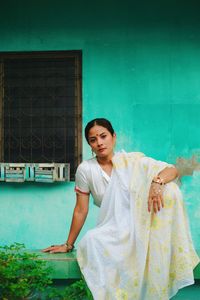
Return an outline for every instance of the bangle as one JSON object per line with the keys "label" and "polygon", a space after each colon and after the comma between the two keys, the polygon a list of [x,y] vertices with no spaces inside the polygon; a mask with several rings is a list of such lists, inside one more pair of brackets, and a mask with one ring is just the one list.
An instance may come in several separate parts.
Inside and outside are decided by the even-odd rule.
{"label": "bangle", "polygon": [[63,245],[65,245],[68,251],[69,252],[73,251],[74,247],[74,245],[72,245],[67,242]]}
{"label": "bangle", "polygon": [[156,183],[162,185],[164,185],[165,184],[162,178],[158,176],[156,177],[154,177],[152,181],[152,183]]}

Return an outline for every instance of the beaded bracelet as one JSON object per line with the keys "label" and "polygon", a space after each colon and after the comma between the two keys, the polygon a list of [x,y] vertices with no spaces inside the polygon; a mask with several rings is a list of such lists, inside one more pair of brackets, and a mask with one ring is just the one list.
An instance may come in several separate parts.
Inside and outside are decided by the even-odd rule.
{"label": "beaded bracelet", "polygon": [[69,252],[73,251],[74,247],[74,245],[72,245],[67,242],[63,245],[65,245],[68,251]]}
{"label": "beaded bracelet", "polygon": [[156,177],[154,177],[152,181],[152,183],[156,183],[162,185],[164,185],[165,184],[162,178],[158,176]]}

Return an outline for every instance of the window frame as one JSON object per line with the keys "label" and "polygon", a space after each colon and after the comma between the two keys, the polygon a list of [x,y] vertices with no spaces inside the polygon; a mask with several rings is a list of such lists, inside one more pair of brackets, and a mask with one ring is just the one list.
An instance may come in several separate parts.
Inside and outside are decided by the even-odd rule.
{"label": "window frame", "polygon": [[[73,50],[67,51],[69,50],[63,51],[64,50],[60,51],[28,51],[22,52],[24,51],[16,52],[0,52],[0,162],[4,162],[4,102],[4,90],[3,75],[4,77],[3,71],[4,69],[3,64],[5,59],[15,59],[20,58],[18,59],[29,58],[36,58],[40,59],[43,58],[47,59],[60,58],[66,58],[73,57],[75,60],[75,70],[76,74],[75,75],[76,79],[75,96],[75,106],[76,108],[74,117],[75,121],[75,130],[74,134],[75,140],[75,145],[76,152],[74,156],[75,166],[74,171],[70,179],[70,180],[74,180],[75,170],[82,160],[82,50]],[[69,161],[64,163],[70,163]]]}

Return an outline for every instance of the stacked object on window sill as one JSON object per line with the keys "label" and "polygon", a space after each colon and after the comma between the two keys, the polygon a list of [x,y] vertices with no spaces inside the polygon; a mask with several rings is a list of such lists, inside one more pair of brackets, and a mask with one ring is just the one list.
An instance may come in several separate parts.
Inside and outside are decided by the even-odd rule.
{"label": "stacked object on window sill", "polygon": [[26,181],[45,182],[49,183],[54,182],[62,182],[69,181],[70,179],[70,164],[68,163],[12,163],[0,163],[0,181],[11,182],[24,182]]}

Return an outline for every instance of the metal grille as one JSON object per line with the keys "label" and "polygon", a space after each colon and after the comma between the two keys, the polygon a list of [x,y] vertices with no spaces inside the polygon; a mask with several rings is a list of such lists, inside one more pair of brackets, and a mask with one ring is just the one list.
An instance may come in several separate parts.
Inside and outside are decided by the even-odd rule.
{"label": "metal grille", "polygon": [[52,162],[59,163],[70,163],[71,175],[72,180],[74,177],[75,169],[81,157],[80,144],[81,135],[80,126],[80,106],[81,98],[80,86],[81,74],[80,57],[76,55],[51,55],[48,54],[46,58],[44,52],[42,57],[34,54],[5,57],[2,60],[1,75],[2,105],[2,119],[3,129],[2,138],[3,142],[2,161],[7,162],[15,162],[48,163]]}

